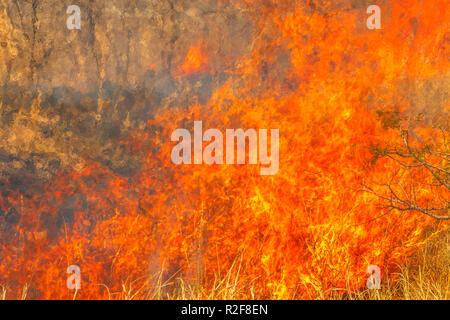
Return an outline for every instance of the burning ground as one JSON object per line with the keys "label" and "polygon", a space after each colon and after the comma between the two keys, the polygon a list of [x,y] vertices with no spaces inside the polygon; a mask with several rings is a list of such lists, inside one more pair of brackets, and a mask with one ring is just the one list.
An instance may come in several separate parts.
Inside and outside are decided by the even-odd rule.
{"label": "burning ground", "polygon": [[[449,4],[443,0],[378,1],[382,11],[382,30],[367,30],[365,11],[370,1],[142,1],[136,0],[78,1],[82,15],[81,30],[66,30],[68,0],[0,1],[0,6],[0,282],[9,298],[53,299],[71,299],[75,293],[66,287],[68,265],[80,265],[83,285],[75,297],[83,299],[118,298],[149,298],[164,296],[190,296],[182,288],[197,286],[205,299],[226,286],[230,298],[308,298],[364,288],[368,264],[381,266],[384,280],[429,240],[449,226],[416,211],[386,210],[374,194],[359,191],[362,185],[370,185],[379,193],[396,172],[396,162],[386,157],[374,161],[373,147],[403,142],[392,122],[423,113],[423,121],[407,122],[413,145],[437,144],[449,147],[441,132],[449,120]],[[255,165],[172,165],[170,133],[177,128],[192,128],[194,120],[202,120],[205,128],[280,128],[280,168],[275,176],[261,176]],[[448,189],[426,183],[426,177],[419,171],[415,195],[421,205],[450,199]]]}

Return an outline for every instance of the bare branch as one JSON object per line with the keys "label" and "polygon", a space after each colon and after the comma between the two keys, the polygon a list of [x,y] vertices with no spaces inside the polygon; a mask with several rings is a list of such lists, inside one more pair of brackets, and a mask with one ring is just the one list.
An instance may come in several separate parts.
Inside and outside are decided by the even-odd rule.
{"label": "bare branch", "polygon": [[[377,191],[363,183],[363,187],[357,191],[370,193],[387,203],[384,207],[389,209],[389,212],[394,209],[400,211],[414,211],[419,212],[439,220],[450,220],[450,174],[448,161],[450,158],[447,142],[448,129],[441,129],[444,143],[441,145],[437,144],[427,145],[421,148],[413,147],[409,140],[409,134],[407,130],[403,130],[399,128],[402,143],[398,145],[389,147],[385,149],[377,149],[377,158],[385,157],[391,160],[399,166],[388,183],[379,185],[386,188],[386,192]],[[428,198],[420,199],[421,191],[428,188],[427,195],[431,192],[433,197],[442,198],[434,203],[430,203]],[[407,173],[406,177],[403,173]]]}

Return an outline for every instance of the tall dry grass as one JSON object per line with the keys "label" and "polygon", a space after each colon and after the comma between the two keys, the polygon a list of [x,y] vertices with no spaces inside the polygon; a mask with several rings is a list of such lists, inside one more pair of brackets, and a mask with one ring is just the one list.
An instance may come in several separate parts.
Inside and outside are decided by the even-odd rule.
{"label": "tall dry grass", "polygon": [[[337,291],[331,295],[320,292],[311,299],[380,300],[450,300],[450,231],[449,230],[425,244],[423,248],[410,259],[408,264],[399,266],[399,271],[395,275],[394,280],[385,280],[380,290],[363,290],[355,292],[347,291]],[[196,284],[188,283],[175,275],[164,281],[159,277],[156,283],[148,284],[136,289],[135,282],[131,281],[122,285],[122,292],[112,292],[105,286],[109,299],[129,300],[134,299],[167,299],[184,300],[188,299],[199,300],[208,299],[229,300],[242,298],[242,288],[237,287],[237,280],[241,272],[238,258],[234,265],[222,278],[217,280],[212,289],[206,289]],[[27,299],[28,286],[24,286],[15,298],[8,296],[8,286],[0,286],[0,300],[11,299]],[[259,299],[258,291],[251,287],[251,280],[245,290],[247,299]],[[74,292],[73,298],[77,299],[77,292]]]}

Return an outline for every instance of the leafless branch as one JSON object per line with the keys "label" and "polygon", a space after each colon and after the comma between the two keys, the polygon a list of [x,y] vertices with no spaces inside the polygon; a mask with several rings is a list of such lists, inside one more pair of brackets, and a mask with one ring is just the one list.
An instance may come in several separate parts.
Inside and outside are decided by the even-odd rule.
{"label": "leafless branch", "polygon": [[[422,148],[414,147],[410,144],[408,131],[400,130],[402,143],[399,145],[380,150],[378,157],[380,158],[385,157],[392,160],[398,167],[389,182],[380,186],[386,188],[386,192],[382,192],[382,188],[376,190],[364,183],[362,187],[358,191],[370,193],[376,196],[385,203],[384,207],[390,211],[394,209],[401,211],[414,211],[419,212],[439,220],[450,220],[450,171],[448,161],[450,158],[448,143],[446,138],[448,130],[443,130],[443,143]],[[429,193],[442,198],[434,203],[427,203],[424,199],[420,199],[420,194],[419,189],[422,190],[427,187]]]}

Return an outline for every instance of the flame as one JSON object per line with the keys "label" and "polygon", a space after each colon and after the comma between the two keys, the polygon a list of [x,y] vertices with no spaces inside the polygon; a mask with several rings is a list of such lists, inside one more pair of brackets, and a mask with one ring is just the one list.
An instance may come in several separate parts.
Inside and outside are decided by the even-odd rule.
{"label": "flame", "polygon": [[[8,284],[10,296],[18,295],[26,284],[30,298],[51,299],[71,299],[74,293],[66,288],[66,268],[74,263],[81,267],[82,287],[76,297],[82,299],[134,298],[141,299],[154,297],[142,287],[175,287],[178,279],[203,286],[205,299],[222,280],[234,283],[233,298],[312,298],[342,289],[356,290],[365,286],[367,265],[377,265],[390,273],[423,244],[425,231],[435,222],[419,213],[392,213],[384,216],[377,198],[354,190],[363,181],[387,181],[393,172],[393,161],[383,160],[369,166],[370,146],[399,140],[394,130],[384,128],[365,97],[375,96],[376,102],[410,108],[410,102],[397,95],[397,79],[426,79],[449,72],[447,28],[435,21],[449,21],[449,4],[445,1],[435,0],[424,2],[410,1],[390,1],[391,16],[385,19],[383,30],[374,32],[357,28],[364,23],[357,10],[329,9],[328,14],[312,11],[305,5],[267,5],[259,10],[257,2],[243,1],[241,6],[260,11],[254,22],[258,32],[249,55],[241,57],[239,63],[206,103],[177,108],[160,108],[148,123],[145,133],[136,131],[120,141],[146,160],[138,173],[130,178],[121,177],[99,163],[90,163],[81,170],[61,175],[39,195],[24,199],[18,192],[12,190],[0,202],[2,210],[12,207],[21,208],[20,221],[6,233],[0,235],[0,283]],[[275,176],[261,176],[256,166],[222,165],[176,166],[170,160],[171,149],[170,132],[200,119],[207,128],[280,128],[280,168]],[[178,71],[181,77],[210,71],[204,43],[200,41],[190,48]],[[280,72],[280,56],[288,57],[287,67]],[[437,195],[421,188],[420,193],[429,199]],[[422,128],[428,137],[436,134],[433,128]],[[419,20],[416,32],[410,22],[414,18]],[[449,227],[441,223],[434,233]]]}
{"label": "flame", "polygon": [[203,50],[204,42],[200,40],[188,50],[183,64],[179,67],[178,72],[178,76],[185,76],[194,75],[200,73],[207,72],[209,69],[209,59],[205,54]]}

